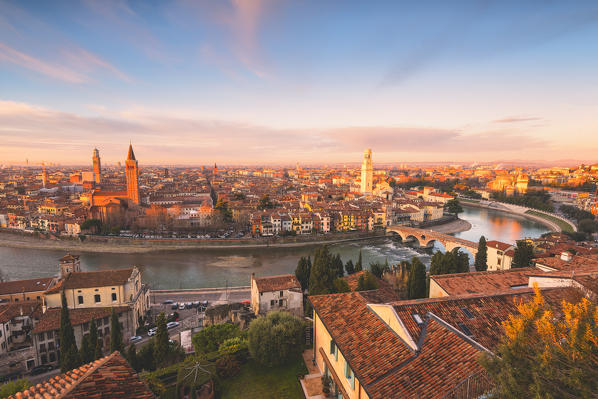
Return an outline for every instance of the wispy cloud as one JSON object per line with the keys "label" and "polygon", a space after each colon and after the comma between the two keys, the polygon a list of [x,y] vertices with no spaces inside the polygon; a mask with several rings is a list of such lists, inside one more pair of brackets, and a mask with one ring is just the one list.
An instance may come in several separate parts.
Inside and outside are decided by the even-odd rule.
{"label": "wispy cloud", "polygon": [[494,120],[493,123],[518,123],[532,121],[537,121],[542,120],[542,118],[529,116],[510,116],[512,117],[507,117],[500,119]]}
{"label": "wispy cloud", "polygon": [[110,63],[100,58],[99,56],[81,48],[76,48],[72,50],[66,50],[63,52],[65,60],[74,68],[89,74],[99,69],[107,71],[125,82],[131,82],[132,80],[129,76]]}
{"label": "wispy cloud", "polygon": [[87,76],[70,68],[59,65],[55,65],[19,51],[5,44],[0,42],[0,61],[7,62],[20,67],[25,68],[52,78],[72,83],[83,83],[88,81]]}
{"label": "wispy cloud", "polygon": [[284,162],[291,160],[325,160],[329,162],[347,161],[354,153],[357,158],[364,147],[371,147],[379,154],[396,159],[417,154],[443,158],[460,154],[522,155],[527,147],[538,151],[551,148],[551,143],[545,140],[503,129],[498,131],[466,133],[453,129],[389,126],[361,126],[332,129],[281,129],[235,121],[184,118],[141,112],[115,114],[103,113],[101,117],[89,117],[8,101],[0,101],[0,138],[3,143],[0,158],[9,160],[22,150],[32,159],[36,153],[45,154],[49,152],[57,159],[87,160],[90,147],[97,145],[110,160],[121,160],[127,140],[132,140],[143,154],[143,161],[147,163],[160,163],[173,162],[198,163],[210,159],[239,163]]}

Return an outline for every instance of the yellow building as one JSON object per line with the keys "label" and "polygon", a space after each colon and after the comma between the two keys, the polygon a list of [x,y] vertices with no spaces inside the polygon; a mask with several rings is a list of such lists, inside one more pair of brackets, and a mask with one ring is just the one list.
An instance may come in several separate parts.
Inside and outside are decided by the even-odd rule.
{"label": "yellow building", "polygon": [[61,293],[64,289],[68,308],[70,309],[117,307],[127,306],[133,311],[134,332],[139,326],[139,317],[143,317],[150,308],[149,301],[149,291],[141,280],[141,273],[136,267],[127,269],[95,271],[93,272],[82,272],[76,271],[65,274],[56,285],[46,292],[44,300],[44,309],[61,307]]}

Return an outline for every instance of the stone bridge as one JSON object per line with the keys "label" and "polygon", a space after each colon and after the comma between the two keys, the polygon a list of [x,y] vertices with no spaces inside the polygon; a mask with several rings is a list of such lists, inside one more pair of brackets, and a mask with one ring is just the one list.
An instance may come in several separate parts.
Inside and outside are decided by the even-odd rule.
{"label": "stone bridge", "polygon": [[461,248],[466,249],[475,256],[478,244],[474,242],[430,230],[397,225],[393,225],[386,228],[387,233],[393,233],[401,237],[402,241],[417,240],[421,247],[429,247],[433,245],[435,241],[442,243],[446,250],[447,251],[451,251],[456,248]]}

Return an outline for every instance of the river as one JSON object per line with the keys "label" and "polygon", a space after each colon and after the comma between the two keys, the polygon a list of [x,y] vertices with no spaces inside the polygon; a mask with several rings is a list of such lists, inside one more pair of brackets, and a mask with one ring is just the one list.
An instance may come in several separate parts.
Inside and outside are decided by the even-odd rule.
{"label": "river", "polygon": [[[287,273],[293,273],[299,257],[310,255],[314,250],[314,246],[300,248],[270,248],[225,250],[221,249],[207,250],[172,251],[126,254],[96,253],[81,253],[81,266],[83,271],[103,270],[129,267],[136,265],[143,269],[143,280],[156,289],[166,289],[249,285],[250,276],[253,271],[258,275],[269,275]],[[455,234],[456,236],[477,242],[481,234],[489,240],[496,240],[513,243],[518,239],[526,237],[537,237],[550,230],[541,224],[522,217],[493,210],[469,207],[464,207],[464,213],[459,216],[473,224],[470,230]],[[5,280],[13,280],[56,275],[58,271],[58,259],[64,255],[64,251],[0,247],[0,269]],[[387,258],[390,265],[417,255],[424,263],[429,264],[430,254],[420,250],[404,246],[388,238],[331,245],[331,252],[340,254],[344,262],[352,258],[355,263],[361,249],[364,266],[374,261],[384,262]]]}

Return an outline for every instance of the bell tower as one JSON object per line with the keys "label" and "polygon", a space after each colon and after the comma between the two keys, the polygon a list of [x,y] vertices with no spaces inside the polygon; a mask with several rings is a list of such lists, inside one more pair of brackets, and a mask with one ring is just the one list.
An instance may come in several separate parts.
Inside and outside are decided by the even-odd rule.
{"label": "bell tower", "polygon": [[135,157],[131,144],[130,144],[126,161],[125,160],[126,174],[127,196],[129,199],[137,204],[139,204],[138,172],[138,162]]}
{"label": "bell tower", "polygon": [[59,260],[60,270],[60,278],[63,279],[67,277],[70,273],[76,273],[81,271],[80,264],[80,255],[75,255],[67,254]]}

